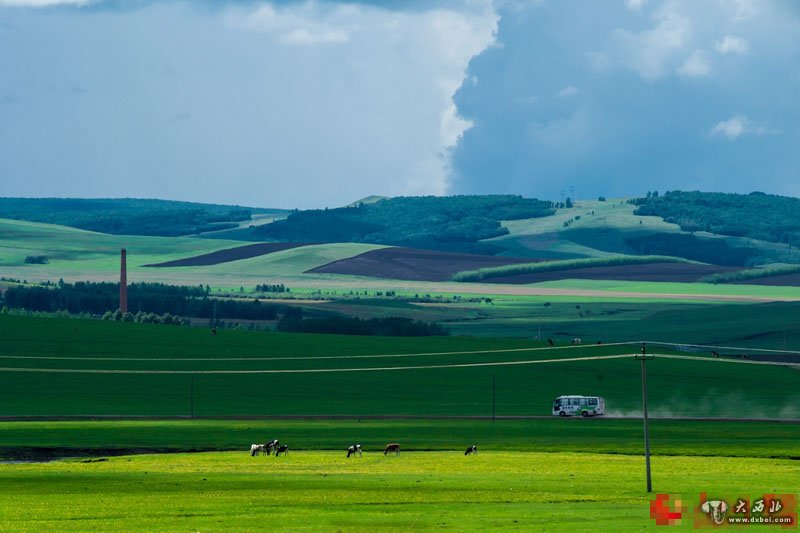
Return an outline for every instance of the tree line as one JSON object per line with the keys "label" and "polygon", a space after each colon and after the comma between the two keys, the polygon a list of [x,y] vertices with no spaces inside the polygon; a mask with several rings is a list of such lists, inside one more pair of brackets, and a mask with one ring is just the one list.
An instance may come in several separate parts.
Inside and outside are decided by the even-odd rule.
{"label": "tree line", "polygon": [[633,200],[632,203],[638,206],[634,213],[637,215],[662,217],[665,221],[679,225],[682,230],[691,232],[704,231],[724,235],[748,238],[800,246],[800,218],[796,217],[800,209],[800,199],[757,192],[745,194],[669,191],[661,195],[656,192],[648,193],[646,197]]}
{"label": "tree line", "polygon": [[[282,314],[302,315],[300,308],[252,300],[234,300],[209,298],[209,286],[176,286],[157,283],[133,283],[128,286],[128,306],[131,313],[152,313],[156,315],[170,314],[184,317],[241,319],[246,320],[275,320]],[[103,282],[77,282],[73,284],[60,282],[50,286],[12,286],[5,291],[0,299],[0,305],[33,311],[54,312],[64,310],[74,314],[87,313],[98,315],[116,311],[119,307],[119,284]]]}
{"label": "tree line", "polygon": [[71,198],[0,198],[0,218],[5,218],[55,224],[112,234],[164,236],[177,236],[239,227],[239,222],[249,220],[254,213],[280,212],[275,210],[246,207],[147,199],[93,199]]}

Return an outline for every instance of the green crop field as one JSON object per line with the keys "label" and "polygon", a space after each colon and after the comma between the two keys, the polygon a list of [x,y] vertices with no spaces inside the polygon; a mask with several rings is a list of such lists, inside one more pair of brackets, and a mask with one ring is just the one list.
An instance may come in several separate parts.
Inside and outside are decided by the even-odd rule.
{"label": "green crop field", "polygon": [[[0,416],[130,415],[151,416],[400,415],[472,416],[505,415],[548,415],[552,397],[573,393],[605,396],[609,414],[635,414],[640,404],[640,367],[631,355],[639,351],[639,345],[597,345],[546,347],[539,341],[459,337],[421,338],[393,338],[290,334],[225,330],[212,337],[207,329],[97,321],[32,318],[3,315],[0,320],[4,341],[0,349],[0,372],[5,384],[0,390]],[[651,410],[659,416],[711,416],[796,418],[800,407],[794,366],[744,364],[740,359],[710,358],[707,351],[684,359],[658,356],[649,365]],[[676,354],[660,347],[650,347],[654,353]]]}
{"label": "green crop field", "polygon": [[[258,529],[336,531],[344,530],[477,529],[532,531],[639,531],[656,526],[649,515],[649,497],[645,492],[641,457],[588,454],[489,451],[465,458],[462,452],[411,452],[392,457],[369,451],[361,459],[346,459],[341,452],[299,452],[281,458],[251,457],[245,452],[227,452],[119,457],[97,462],[60,461],[43,464],[0,465],[0,529],[18,531],[67,530],[105,531],[120,530],[253,530]],[[800,482],[796,461],[699,457],[655,457],[653,461],[656,491],[691,496],[707,490],[711,494],[793,493]],[[683,525],[692,527],[688,515]]]}

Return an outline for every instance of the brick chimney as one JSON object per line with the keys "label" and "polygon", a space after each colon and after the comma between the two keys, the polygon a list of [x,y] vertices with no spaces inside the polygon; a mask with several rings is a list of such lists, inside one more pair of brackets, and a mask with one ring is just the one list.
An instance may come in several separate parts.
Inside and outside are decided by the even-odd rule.
{"label": "brick chimney", "polygon": [[120,283],[120,296],[119,309],[124,313],[128,312],[127,293],[127,280],[126,257],[126,249],[122,247],[121,252]]}

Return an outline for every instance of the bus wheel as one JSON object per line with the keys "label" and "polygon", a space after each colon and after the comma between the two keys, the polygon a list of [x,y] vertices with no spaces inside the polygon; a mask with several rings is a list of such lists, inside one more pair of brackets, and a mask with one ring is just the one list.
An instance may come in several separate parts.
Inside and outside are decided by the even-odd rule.
{"label": "bus wheel", "polygon": [[564,411],[560,411],[558,416],[565,417],[567,416],[565,412]]}
{"label": "bus wheel", "polygon": [[584,417],[588,417],[589,415],[590,414],[586,411],[582,411],[582,416]]}

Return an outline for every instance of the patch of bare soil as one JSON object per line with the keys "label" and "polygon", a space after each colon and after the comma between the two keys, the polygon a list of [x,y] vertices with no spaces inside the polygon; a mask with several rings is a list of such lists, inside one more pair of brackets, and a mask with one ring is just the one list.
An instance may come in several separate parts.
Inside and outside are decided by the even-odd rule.
{"label": "patch of bare soil", "polygon": [[246,245],[187,258],[154,264],[143,265],[147,267],[171,267],[194,266],[208,266],[255,257],[293,248],[310,245],[316,243],[256,243],[258,244]]}

